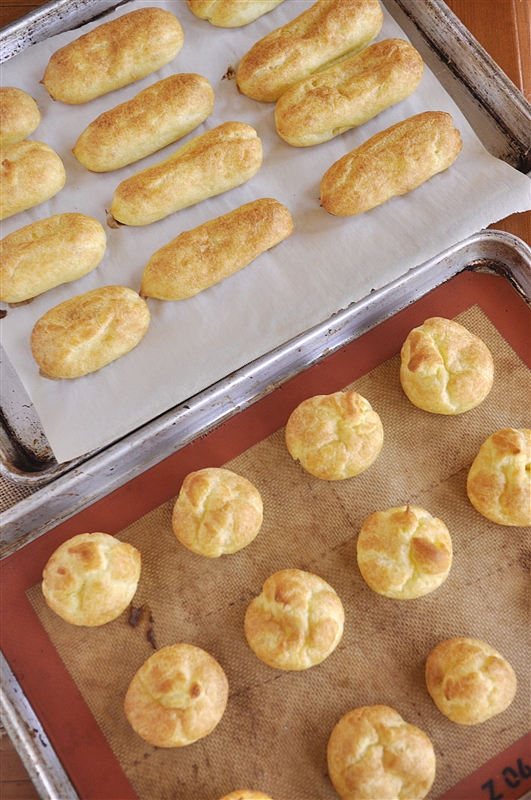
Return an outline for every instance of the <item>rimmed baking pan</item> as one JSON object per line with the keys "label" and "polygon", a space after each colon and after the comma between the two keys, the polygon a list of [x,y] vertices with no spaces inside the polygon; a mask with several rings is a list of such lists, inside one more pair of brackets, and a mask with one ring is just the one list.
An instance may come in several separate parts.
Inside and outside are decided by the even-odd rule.
{"label": "rimmed baking pan", "polygon": [[[397,706],[403,716],[429,733],[436,747],[438,779],[429,798],[478,800],[485,797],[521,798],[529,788],[529,642],[528,529],[497,526],[477,514],[466,499],[466,474],[474,451],[494,426],[529,427],[530,359],[529,266],[520,259],[528,248],[494,232],[479,235],[416,275],[417,298],[405,297],[400,311],[386,309],[385,292],[374,299],[376,305],[363,311],[348,339],[323,356],[323,344],[315,342],[319,357],[218,426],[27,543],[2,560],[4,627],[2,651],[13,673],[13,681],[37,716],[36,738],[50,743],[79,798],[190,797],[213,800],[246,783],[273,796],[309,800],[308,780],[319,797],[335,797],[327,777],[324,752],[333,721],[356,704],[384,703]],[[190,641],[210,651],[226,669],[231,690],[225,719],[204,742],[170,753],[139,743],[125,723],[120,703],[134,667],[152,652],[149,626],[159,648],[173,640]],[[260,664],[246,647],[242,629],[243,613],[270,570],[288,566],[313,571],[328,580],[342,599],[346,611],[345,635],[336,652],[319,666],[291,676]],[[103,530],[140,545],[146,573],[133,605],[151,610],[140,626],[131,626],[128,613],[97,632],[74,630],[46,608],[40,592],[40,576],[46,560],[60,542],[84,530]],[[435,592],[414,601],[391,601],[368,590],[356,568],[355,545],[359,526],[368,510],[400,499],[425,504],[447,522],[454,544],[454,561],[448,578]],[[399,349],[409,329],[433,315],[457,318],[487,341],[495,360],[495,383],[491,394],[476,410],[448,419],[410,407],[398,382]],[[349,387],[362,391],[381,415],[387,432],[380,466],[378,461],[363,475],[331,486],[305,474],[283,449],[283,427],[292,409],[307,396]],[[174,538],[167,517],[186,473],[206,465],[226,465],[253,480],[264,496],[264,527],[255,541],[239,554],[213,561],[188,552]],[[514,664],[519,690],[509,710],[479,726],[458,726],[439,716],[423,686],[423,662],[432,645],[450,635],[475,636],[493,644]],[[439,280],[431,287],[429,272],[436,267]],[[33,755],[42,770],[42,753]]]}

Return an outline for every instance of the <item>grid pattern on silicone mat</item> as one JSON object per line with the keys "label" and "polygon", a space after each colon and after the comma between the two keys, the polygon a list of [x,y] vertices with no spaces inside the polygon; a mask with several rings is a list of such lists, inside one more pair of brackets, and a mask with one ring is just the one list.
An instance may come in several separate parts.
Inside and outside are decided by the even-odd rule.
{"label": "grid pattern on silicone mat", "polygon": [[[382,703],[393,707],[430,736],[437,754],[437,775],[429,797],[434,799],[528,731],[531,659],[529,629],[529,530],[494,525],[477,513],[466,498],[466,472],[484,439],[504,426],[529,427],[530,372],[482,312],[475,307],[456,318],[484,340],[495,357],[495,383],[489,396],[478,408],[457,417],[442,417],[415,409],[403,394],[398,378],[399,356],[393,357],[351,385],[371,402],[382,418],[385,436],[382,454],[363,475],[330,484],[307,475],[285,450],[283,428],[225,465],[253,482],[264,499],[264,523],[255,541],[239,553],[212,560],[191,553],[176,541],[171,529],[172,499],[119,533],[142,552],[142,575],[133,605],[144,610],[137,628],[129,626],[127,613],[100,629],[76,629],[59,619],[45,606],[39,584],[28,591],[29,599],[139,797],[143,800],[216,800],[235,789],[256,788],[279,800],[311,800],[337,797],[327,776],[326,747],[330,732],[341,716],[356,706]],[[157,648],[181,640],[200,646],[217,658],[228,675],[230,691],[227,711],[213,734],[188,747],[166,751],[148,745],[130,729],[123,712],[123,698],[133,674],[153,651],[148,635],[151,630]],[[242,631],[246,607],[270,574],[288,566],[315,572],[334,586],[346,609],[345,631],[337,650],[321,664],[303,672],[291,673],[268,668],[250,651]],[[453,538],[454,558],[448,579],[434,592],[416,600],[394,601],[376,594],[363,581],[356,563],[356,538],[363,521],[372,511],[408,503],[419,505],[445,521]],[[438,641],[455,636],[472,636],[489,642],[509,660],[519,677],[517,698],[506,712],[476,727],[457,726],[439,713],[427,693],[424,681],[424,660]]]}

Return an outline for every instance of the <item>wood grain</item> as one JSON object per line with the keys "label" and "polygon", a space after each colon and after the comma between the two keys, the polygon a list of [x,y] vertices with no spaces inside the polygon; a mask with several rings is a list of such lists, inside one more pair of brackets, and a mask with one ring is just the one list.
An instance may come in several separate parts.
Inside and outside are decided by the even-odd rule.
{"label": "wood grain", "polygon": [[[529,101],[531,101],[531,21],[531,0],[446,0],[448,5]],[[0,727],[0,800],[38,800],[38,796],[13,746],[5,732]],[[490,227],[510,232],[531,245],[531,211],[519,214],[514,214]],[[0,26],[4,26],[39,6],[39,2],[17,2],[13,0],[2,0],[0,7]]]}

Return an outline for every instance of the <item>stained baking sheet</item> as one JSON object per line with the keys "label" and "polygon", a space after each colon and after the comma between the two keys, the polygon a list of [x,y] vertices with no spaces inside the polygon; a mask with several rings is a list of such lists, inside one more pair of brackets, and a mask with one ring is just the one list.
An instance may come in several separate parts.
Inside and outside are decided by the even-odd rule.
{"label": "stained baking sheet", "polygon": [[[430,797],[481,798],[491,789],[505,798],[522,796],[528,787],[529,638],[527,562],[530,530],[502,528],[479,517],[468,504],[463,486],[472,455],[492,426],[529,426],[529,407],[520,401],[530,388],[530,308],[506,278],[466,270],[278,388],[217,429],[184,448],[75,517],[44,534],[2,562],[6,620],[3,650],[81,798],[172,797],[214,800],[246,780],[279,800],[311,800],[304,781],[315,778],[315,797],[334,797],[326,776],[324,749],[332,719],[359,703],[396,701],[403,715],[428,730],[436,745],[439,779]],[[225,729],[218,725],[219,737],[238,731],[239,755],[231,760],[214,732],[204,743],[171,754],[141,745],[128,730],[120,712],[120,695],[134,665],[151,652],[143,629],[128,629],[127,614],[100,633],[69,630],[43,607],[38,588],[42,566],[60,541],[87,529],[104,529],[123,538],[142,536],[146,571],[138,599],[152,608],[158,647],[181,636],[212,651],[227,669],[232,690]],[[281,676],[253,661],[245,649],[240,623],[247,603],[275,563],[275,568],[295,565],[328,577],[346,604],[347,624],[343,645],[326,662],[302,675]],[[454,541],[454,562],[450,576],[438,591],[410,604],[388,601],[371,593],[355,570],[355,537],[366,512],[407,494],[406,502],[421,499],[448,522]],[[496,379],[493,392],[479,408],[455,418],[440,419],[408,406],[397,381],[397,354],[408,329],[434,313],[459,318],[484,337],[495,355]],[[333,489],[302,473],[282,450],[282,427],[295,404],[308,395],[353,384],[381,411],[387,433],[387,463]],[[267,523],[257,540],[240,554],[213,562],[188,553],[173,540],[166,516],[183,478],[193,468],[227,463],[253,478],[266,498]],[[510,711],[477,728],[463,728],[438,717],[422,687],[422,663],[431,645],[448,635],[475,635],[499,646],[518,671],[519,693]],[[267,704],[276,708],[273,750],[298,754],[289,776],[268,762]],[[201,601],[187,606],[187,580],[203,588]],[[98,681],[97,653],[111,650],[100,669],[106,680]],[[422,454],[423,464],[408,462],[409,451]],[[207,611],[208,600],[222,592],[222,601]],[[282,790],[288,777],[296,781],[293,792]],[[466,789],[450,790],[460,779],[467,779]],[[167,572],[159,571],[161,547]],[[388,480],[389,459],[394,465],[393,480]],[[107,683],[113,691],[106,704],[104,694]],[[342,683],[335,671],[343,659]],[[196,775],[195,790],[190,789],[190,776]],[[92,668],[85,672],[87,652]],[[273,462],[283,469],[268,471]]]}
{"label": "stained baking sheet", "polygon": [[[212,116],[195,134],[231,117],[254,124],[265,144],[264,166],[251,182],[227,194],[188,209],[145,229],[109,229],[109,250],[100,268],[74,285],[59,287],[22,308],[10,310],[3,324],[5,349],[40,418],[52,451],[60,462],[106,445],[142,426],[149,420],[231,372],[389,282],[461,238],[510,213],[530,206],[529,181],[519,171],[491,158],[434,73],[428,69],[415,95],[360,128],[317,148],[299,149],[283,144],[274,131],[272,107],[238,95],[234,82],[224,78],[239,56],[259,36],[297,14],[306,4],[290,0],[242,31],[220,31],[192,16],[185,2],[171,3],[185,27],[185,45],[175,61],[155,77],[180,69],[205,73],[216,90],[216,107]],[[148,335],[134,351],[107,368],[77,381],[50,382],[39,377],[28,347],[29,330],[40,314],[62,299],[100,284],[120,282],[138,289],[142,268],[153,251],[181,231],[263,194],[276,196],[290,208],[296,221],[294,235],[241,272],[208,291],[180,303],[151,302],[152,320]],[[328,216],[318,206],[318,180],[331,162],[374,132],[417,111],[435,107],[450,110],[465,140],[458,169],[450,170],[409,195],[357,219],[342,220]],[[41,41],[4,65],[4,80],[15,74],[27,90],[37,87],[45,116],[38,133],[64,156],[69,177],[67,187],[48,204],[56,212],[67,202],[105,222],[104,213],[119,177],[113,175],[89,175],[70,154],[73,138],[98,112],[136,93],[144,84],[135,84],[120,93],[71,110],[51,101],[38,83],[48,56],[77,32]],[[380,37],[404,34],[388,11]],[[31,436],[42,459],[44,440]],[[137,164],[120,171],[120,179],[138,169]],[[20,221],[12,218],[3,225],[7,232]],[[142,162],[142,167],[160,159],[159,153]],[[115,12],[120,14],[136,6],[133,2]],[[48,477],[36,469],[31,478]],[[13,470],[12,479],[21,479],[20,471]],[[22,215],[29,220],[41,210]]]}

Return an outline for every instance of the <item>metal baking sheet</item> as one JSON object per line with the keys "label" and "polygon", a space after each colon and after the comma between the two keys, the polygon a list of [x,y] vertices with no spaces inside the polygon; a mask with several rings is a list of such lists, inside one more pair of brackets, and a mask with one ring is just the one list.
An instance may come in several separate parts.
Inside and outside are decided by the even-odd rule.
{"label": "metal baking sheet", "polygon": [[[432,290],[465,271],[483,272],[503,276],[531,308],[531,249],[517,238],[500,232],[488,231],[476,235],[409,273],[402,279],[334,317],[326,325],[320,326],[256,363],[253,369],[243,370],[231,378],[240,389],[237,402],[241,408],[274,390],[289,378],[318,362],[428,294]],[[0,712],[6,728],[20,749],[26,766],[43,800],[75,800],[78,796],[55,753],[40,721],[25,696],[4,658],[0,654]],[[24,538],[12,541],[5,553],[12,552],[115,488],[107,473],[99,483],[99,471],[96,467],[85,475],[79,473],[79,485],[72,484],[68,487],[58,478],[59,492],[55,493],[53,485],[42,488],[44,519],[52,507],[55,494],[66,495],[70,489],[77,498],[77,507],[34,529]],[[194,413],[206,415],[198,422],[201,431],[216,426],[225,412],[230,415],[237,397],[228,398],[234,385],[222,382],[212,389],[206,406],[202,395],[197,404],[182,409],[189,442],[196,438],[193,431]],[[152,459],[154,463],[179,448],[170,447],[163,454]],[[115,452],[116,462],[127,459],[127,452]],[[179,442],[183,437],[183,431],[176,430],[175,435]],[[144,471],[142,461],[134,474]],[[82,487],[93,493],[84,497]],[[171,414],[166,423],[172,425]],[[218,403],[220,417],[216,417]]]}
{"label": "metal baking sheet", "polygon": [[[531,169],[531,106],[441,0],[420,4],[410,0],[386,0],[385,5],[421,52],[429,66],[435,68],[441,82],[466,113],[489,151],[523,172]],[[0,353],[3,381],[0,403],[0,474],[10,482],[31,488],[41,486],[79,468],[100,454],[93,452],[65,464],[57,464],[36,412],[5,354]],[[99,17],[118,5],[108,0],[94,0],[87,2],[60,1],[46,4],[2,31],[0,35],[1,60],[5,61],[32,44],[58,32],[79,26],[89,18]],[[145,426],[128,436],[127,440],[135,449],[146,434]]]}

